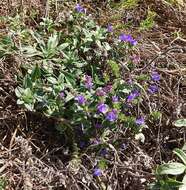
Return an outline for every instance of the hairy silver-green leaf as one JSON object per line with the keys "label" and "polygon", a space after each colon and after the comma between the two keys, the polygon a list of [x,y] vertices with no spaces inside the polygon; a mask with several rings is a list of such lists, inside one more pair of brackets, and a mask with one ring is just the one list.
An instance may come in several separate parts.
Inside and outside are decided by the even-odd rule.
{"label": "hairy silver-green leaf", "polygon": [[177,127],[186,127],[186,119],[180,119],[176,121],[175,120],[174,125]]}
{"label": "hairy silver-green leaf", "polygon": [[184,164],[175,162],[173,163],[169,163],[163,164],[157,167],[156,173],[160,175],[168,174],[173,175],[177,175],[181,174],[185,171],[186,167]]}
{"label": "hairy silver-green leaf", "polygon": [[183,178],[182,183],[183,183],[179,189],[180,190],[185,190],[186,188],[186,174]]}
{"label": "hairy silver-green leaf", "polygon": [[183,150],[177,148],[172,151],[182,160],[185,165],[186,165],[186,155]]}

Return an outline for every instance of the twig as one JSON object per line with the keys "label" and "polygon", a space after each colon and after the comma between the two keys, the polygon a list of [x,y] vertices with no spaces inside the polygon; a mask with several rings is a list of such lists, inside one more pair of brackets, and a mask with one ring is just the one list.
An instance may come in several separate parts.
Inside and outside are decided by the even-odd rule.
{"label": "twig", "polygon": [[183,47],[173,46],[175,47],[168,48],[164,51],[161,53],[157,55],[151,60],[150,60],[148,64],[147,64],[142,68],[138,70],[142,70],[146,69],[151,66],[154,61],[157,61],[155,60],[162,56],[167,54],[169,52],[173,50],[185,50],[185,48]]}

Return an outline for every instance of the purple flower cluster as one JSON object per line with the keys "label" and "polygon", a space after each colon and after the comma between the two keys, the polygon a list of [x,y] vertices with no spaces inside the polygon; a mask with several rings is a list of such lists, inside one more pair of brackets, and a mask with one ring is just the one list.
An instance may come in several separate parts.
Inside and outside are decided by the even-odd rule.
{"label": "purple flower cluster", "polygon": [[[117,110],[115,109],[111,109],[113,110],[109,111],[109,108],[107,104],[101,103],[99,105],[98,103],[97,109],[99,113],[101,113],[106,114],[106,118],[107,120],[112,122],[116,120],[117,118]],[[99,125],[96,125],[96,128],[100,128]]]}
{"label": "purple flower cluster", "polygon": [[108,152],[106,148],[102,148],[100,152],[101,157],[102,156],[105,156]]}
{"label": "purple flower cluster", "polygon": [[75,97],[75,99],[78,103],[79,105],[83,105],[86,101],[85,97],[83,95],[79,95]]}
{"label": "purple flower cluster", "polygon": [[108,105],[103,103],[99,103],[101,104],[98,104],[97,108],[98,112],[105,114],[108,110]]}
{"label": "purple flower cluster", "polygon": [[96,91],[96,95],[99,96],[105,96],[106,95],[105,91],[101,88],[98,88]]}
{"label": "purple flower cluster", "polygon": [[152,80],[154,84],[151,84],[148,89],[148,92],[151,94],[157,93],[159,89],[158,88],[157,84],[155,84],[155,82],[159,82],[160,78],[161,78],[158,72],[154,71],[151,73],[151,80]]}
{"label": "purple flower cluster", "polygon": [[99,96],[104,96],[109,93],[110,93],[112,89],[112,85],[108,85],[103,88],[98,88],[96,91],[96,95]]}
{"label": "purple flower cluster", "polygon": [[111,33],[112,31],[113,33],[113,26],[110,24],[108,24],[107,29],[107,31]]}
{"label": "purple flower cluster", "polygon": [[105,93],[110,93],[112,89],[112,85],[108,85],[104,87],[103,90]]}
{"label": "purple flower cluster", "polygon": [[62,100],[63,98],[64,100],[65,94],[62,90],[59,94],[59,96]]}
{"label": "purple flower cluster", "polygon": [[112,101],[113,103],[117,103],[119,101],[119,97],[117,96],[112,96]]}
{"label": "purple flower cluster", "polygon": [[137,41],[134,39],[133,38],[131,35],[121,34],[120,33],[119,40],[123,42],[127,42],[134,46],[137,45]]}
{"label": "purple flower cluster", "polygon": [[153,94],[157,92],[158,92],[158,86],[154,84],[152,85],[150,85],[148,89],[148,92],[152,94]]}
{"label": "purple flower cluster", "polygon": [[93,175],[97,177],[101,176],[102,174],[102,170],[98,168],[95,168],[93,171]]}
{"label": "purple flower cluster", "polygon": [[106,119],[111,122],[114,122],[117,118],[117,110],[113,109],[113,110],[108,112],[106,115]]}
{"label": "purple flower cluster", "polygon": [[85,79],[84,84],[85,82],[85,86],[87,89],[91,89],[93,86],[92,77],[87,75],[85,75]]}
{"label": "purple flower cluster", "polygon": [[135,90],[131,92],[127,98],[127,101],[130,102],[134,100],[134,99],[140,95],[139,91]]}
{"label": "purple flower cluster", "polygon": [[77,12],[81,13],[85,13],[85,9],[79,4],[77,4],[75,8]]}
{"label": "purple flower cluster", "polygon": [[152,80],[155,81],[159,81],[160,80],[160,76],[159,73],[155,72],[152,72],[151,77]]}
{"label": "purple flower cluster", "polygon": [[145,118],[141,117],[137,119],[136,120],[136,124],[139,125],[143,125],[144,123],[144,119]]}

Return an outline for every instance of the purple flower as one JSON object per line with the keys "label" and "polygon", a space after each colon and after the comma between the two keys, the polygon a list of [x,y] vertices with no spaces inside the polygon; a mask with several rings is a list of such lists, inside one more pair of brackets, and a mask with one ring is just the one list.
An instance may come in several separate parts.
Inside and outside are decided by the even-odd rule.
{"label": "purple flower", "polygon": [[81,148],[85,147],[86,143],[84,141],[80,141],[80,145],[79,143],[80,148]]}
{"label": "purple flower", "polygon": [[110,93],[112,89],[112,85],[108,85],[103,88],[103,89],[105,93]]}
{"label": "purple flower", "polygon": [[119,100],[118,96],[112,96],[112,101],[113,103],[117,103]]}
{"label": "purple flower", "polygon": [[156,85],[150,85],[148,89],[148,92],[152,94],[156,93],[158,90],[158,86]]}
{"label": "purple flower", "polygon": [[102,128],[102,125],[97,123],[95,126],[97,128]]}
{"label": "purple flower", "polygon": [[160,75],[156,72],[152,72],[151,77],[152,80],[155,81],[159,81],[160,79]]}
{"label": "purple flower", "polygon": [[130,77],[130,79],[128,79],[127,83],[130,85],[134,84],[133,83],[133,81]]}
{"label": "purple flower", "polygon": [[145,118],[141,117],[135,120],[137,121],[135,123],[138,125],[143,125],[144,123],[144,119]]}
{"label": "purple flower", "polygon": [[108,111],[108,106],[106,104],[102,103],[100,103],[97,107],[97,108],[99,112],[104,114],[105,113]]}
{"label": "purple flower", "polygon": [[137,44],[137,40],[133,39],[130,41],[129,41],[132,46],[136,46]]}
{"label": "purple flower", "polygon": [[124,42],[128,42],[132,45],[134,46],[137,45],[137,41],[134,39],[133,38],[131,35],[121,34],[120,33],[119,40]]}
{"label": "purple flower", "polygon": [[85,102],[86,101],[83,95],[79,95],[75,97],[75,100],[81,105],[83,105]]}
{"label": "purple flower", "polygon": [[87,89],[91,89],[93,85],[93,84],[91,76],[86,75],[85,77],[85,81],[83,82],[85,82],[85,86]]}
{"label": "purple flower", "polygon": [[139,96],[140,93],[136,90],[132,91],[134,92],[131,92],[127,98],[128,103],[129,101],[133,101],[137,96]]}
{"label": "purple flower", "polygon": [[101,157],[102,156],[105,156],[108,152],[106,148],[102,148],[100,152]]}
{"label": "purple flower", "polygon": [[108,24],[107,29],[108,32],[113,32],[113,28],[111,24]]}
{"label": "purple flower", "polygon": [[98,168],[95,168],[93,172],[93,175],[97,177],[102,175],[102,170]]}
{"label": "purple flower", "polygon": [[75,8],[77,12],[81,13],[85,13],[85,9],[79,4],[77,4]]}
{"label": "purple flower", "polygon": [[96,91],[96,95],[99,96],[105,96],[106,94],[102,88],[98,88]]}
{"label": "purple flower", "polygon": [[108,120],[112,122],[116,120],[117,118],[117,112],[114,108],[113,110],[107,113],[106,118]]}
{"label": "purple flower", "polygon": [[125,42],[131,42],[129,41],[133,40],[132,36],[130,35],[122,34],[119,36],[119,40]]}
{"label": "purple flower", "polygon": [[62,90],[59,94],[59,96],[62,100],[65,96],[65,95],[63,91]]}
{"label": "purple flower", "polygon": [[91,144],[97,145],[101,142],[100,141],[96,139],[92,139],[90,140]]}

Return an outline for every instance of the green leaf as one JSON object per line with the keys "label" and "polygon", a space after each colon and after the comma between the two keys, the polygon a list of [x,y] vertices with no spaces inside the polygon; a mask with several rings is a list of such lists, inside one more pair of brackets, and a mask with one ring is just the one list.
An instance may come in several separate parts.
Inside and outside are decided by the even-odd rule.
{"label": "green leaf", "polygon": [[185,165],[186,165],[186,155],[183,150],[176,148],[173,150],[173,154],[174,153],[182,160]]}
{"label": "green leaf", "polygon": [[24,103],[25,102],[19,99],[17,101],[18,106],[19,105],[23,105]]}
{"label": "green leaf", "polygon": [[58,50],[61,51],[68,47],[69,45],[69,43],[64,43],[58,46]]}
{"label": "green leaf", "polygon": [[103,160],[100,160],[98,164],[98,168],[102,169],[100,170],[105,170],[108,166],[107,161],[105,159],[101,159]]}
{"label": "green leaf", "polygon": [[173,175],[177,175],[181,174],[185,171],[186,167],[184,164],[175,162],[173,163],[169,163],[163,164],[157,167],[156,173],[160,175],[166,175],[164,174],[169,175],[167,174]]}
{"label": "green leaf", "polygon": [[185,143],[182,148],[182,149],[185,153],[186,149],[186,143]]}
{"label": "green leaf", "polygon": [[74,95],[70,93],[68,93],[65,99],[66,102],[68,102],[74,98]]}
{"label": "green leaf", "polygon": [[31,30],[30,29],[30,33],[32,36],[36,41],[40,47],[41,49],[41,47],[45,47],[45,43],[40,34],[36,32],[34,32]]}
{"label": "green leaf", "polygon": [[22,87],[18,87],[15,89],[15,93],[18,98],[20,98],[21,97],[23,92],[24,92],[24,89],[20,88]]}
{"label": "green leaf", "polygon": [[23,82],[23,86],[26,88],[32,88],[32,84],[33,84],[31,79],[29,75],[27,74],[24,78]]}
{"label": "green leaf", "polygon": [[182,186],[178,189],[181,190],[186,190],[186,175],[184,176],[182,181],[183,185],[180,185]]}
{"label": "green leaf", "polygon": [[54,50],[57,46],[59,42],[58,40],[58,36],[56,33],[54,34],[53,35],[49,37],[47,45],[47,49],[50,50]]}
{"label": "green leaf", "polygon": [[27,47],[22,47],[21,50],[26,57],[43,56],[42,55],[42,53],[36,50],[34,47],[30,46],[25,46]]}
{"label": "green leaf", "polygon": [[177,127],[186,127],[186,119],[180,119],[176,121],[175,120],[174,125]]}
{"label": "green leaf", "polygon": [[86,62],[83,62],[77,61],[73,64],[75,64],[77,68],[81,68],[85,66],[86,64]]}
{"label": "green leaf", "polygon": [[163,182],[161,186],[160,190],[174,190],[181,186],[183,183],[174,179],[170,178],[168,178],[164,180],[161,181]]}
{"label": "green leaf", "polygon": [[57,78],[52,77],[48,77],[47,80],[52,84],[57,84],[59,82],[55,79]]}
{"label": "green leaf", "polygon": [[120,68],[118,64],[114,61],[113,60],[109,60],[108,63],[113,73],[116,77],[119,77],[120,75]]}
{"label": "green leaf", "polygon": [[121,90],[123,93],[128,94],[132,91],[131,90],[126,88],[122,89],[124,90]]}
{"label": "green leaf", "polygon": [[29,111],[33,111],[34,107],[32,104],[24,104],[25,108],[29,110]]}
{"label": "green leaf", "polygon": [[74,77],[73,74],[69,73],[65,71],[63,71],[63,72],[65,76],[65,80],[66,78],[67,83],[73,86],[75,86],[76,82]]}
{"label": "green leaf", "polygon": [[112,49],[110,45],[108,44],[110,43],[104,42],[103,41],[103,45],[106,51],[107,50],[108,51]]}
{"label": "green leaf", "polygon": [[33,101],[33,96],[32,92],[30,88],[26,88],[24,91],[22,98],[25,103],[32,103]]}
{"label": "green leaf", "polygon": [[34,81],[35,83],[36,79],[40,78],[41,74],[40,68],[39,67],[37,63],[36,66],[34,68],[31,73],[31,77],[32,81]]}
{"label": "green leaf", "polygon": [[58,83],[62,83],[63,85],[64,81],[64,75],[65,74],[61,73],[58,78]]}

